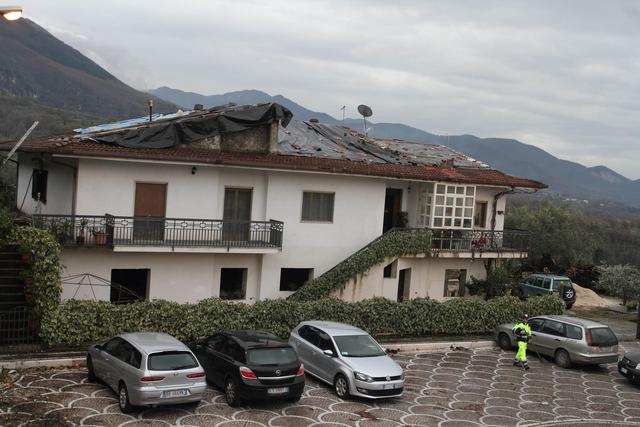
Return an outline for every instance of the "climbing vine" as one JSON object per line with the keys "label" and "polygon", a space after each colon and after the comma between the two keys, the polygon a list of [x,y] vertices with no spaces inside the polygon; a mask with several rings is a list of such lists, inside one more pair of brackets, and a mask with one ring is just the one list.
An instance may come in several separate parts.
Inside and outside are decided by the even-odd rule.
{"label": "climbing vine", "polygon": [[424,229],[394,229],[383,235],[369,244],[322,275],[306,282],[295,294],[291,295],[291,299],[302,301],[309,301],[327,297],[337,290],[342,289],[349,280],[366,271],[390,257],[396,257],[419,254],[431,251],[431,231]]}

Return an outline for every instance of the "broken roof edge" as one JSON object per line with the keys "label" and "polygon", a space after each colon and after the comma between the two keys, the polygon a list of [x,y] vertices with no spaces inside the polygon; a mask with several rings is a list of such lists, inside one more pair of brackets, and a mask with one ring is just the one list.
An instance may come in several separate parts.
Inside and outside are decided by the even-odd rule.
{"label": "broken roof edge", "polygon": [[218,153],[214,156],[202,156],[207,152],[178,149],[182,157],[162,156],[164,150],[146,149],[142,151],[123,148],[117,151],[107,152],[93,152],[66,146],[61,149],[41,150],[24,149],[23,152],[37,152],[51,154],[57,157],[86,158],[105,160],[115,160],[144,161],[181,164],[192,164],[303,172],[381,178],[387,178],[428,182],[448,182],[474,185],[539,189],[547,188],[546,184],[533,180],[512,176],[494,169],[446,168],[440,166],[379,164],[341,160],[294,156],[279,154]]}

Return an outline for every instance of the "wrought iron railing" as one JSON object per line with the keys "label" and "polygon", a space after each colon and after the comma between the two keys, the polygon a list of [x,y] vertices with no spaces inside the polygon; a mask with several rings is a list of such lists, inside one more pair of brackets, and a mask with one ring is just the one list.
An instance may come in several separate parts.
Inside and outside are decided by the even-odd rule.
{"label": "wrought iron railing", "polygon": [[531,236],[528,231],[507,229],[502,231],[468,230],[447,229],[432,229],[432,249],[436,251],[455,252],[465,252],[469,251],[476,252],[493,252],[516,251],[526,252],[530,249]]}
{"label": "wrought iron railing", "polygon": [[182,247],[272,248],[281,249],[284,223],[276,220],[262,221],[235,221],[203,219],[136,217],[114,216],[107,214],[103,216],[81,215],[33,215],[33,225],[50,231],[63,246],[159,246]]}

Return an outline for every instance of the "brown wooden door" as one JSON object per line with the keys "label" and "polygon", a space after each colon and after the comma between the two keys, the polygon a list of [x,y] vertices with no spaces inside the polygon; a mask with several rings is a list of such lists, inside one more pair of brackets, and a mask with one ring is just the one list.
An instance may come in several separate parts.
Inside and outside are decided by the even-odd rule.
{"label": "brown wooden door", "polygon": [[223,219],[224,226],[223,229],[223,239],[227,241],[249,241],[250,227],[252,198],[252,189],[242,189],[226,188],[225,193]]}
{"label": "brown wooden door", "polygon": [[134,213],[135,216],[133,237],[135,241],[143,240],[151,243],[164,240],[164,221],[166,210],[166,196],[167,184],[136,183],[136,187]]}
{"label": "brown wooden door", "polygon": [[393,189],[389,188],[386,190],[383,223],[383,232],[385,232],[392,228],[400,226],[400,214],[402,202],[402,189]]}

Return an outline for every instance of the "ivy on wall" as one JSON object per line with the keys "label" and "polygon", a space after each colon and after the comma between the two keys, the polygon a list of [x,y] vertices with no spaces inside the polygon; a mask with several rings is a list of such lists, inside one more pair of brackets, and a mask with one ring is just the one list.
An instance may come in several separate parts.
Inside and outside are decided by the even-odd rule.
{"label": "ivy on wall", "polygon": [[2,243],[10,243],[17,244],[21,252],[25,254],[31,254],[31,260],[29,268],[24,273],[26,277],[33,278],[26,285],[26,292],[33,296],[33,303],[37,313],[42,317],[54,310],[60,303],[60,298],[62,290],[60,280],[61,276],[60,257],[60,246],[51,234],[47,231],[27,226],[15,226],[9,229]]}
{"label": "ivy on wall", "polygon": [[127,332],[162,331],[186,342],[205,337],[221,330],[256,329],[270,331],[282,337],[287,337],[292,329],[303,320],[321,319],[348,323],[359,327],[374,335],[421,336],[443,334],[454,335],[486,334],[492,332],[497,324],[512,322],[524,313],[532,315],[545,314],[561,314],[564,308],[562,300],[551,294],[522,301],[514,297],[500,297],[488,301],[472,298],[463,298],[440,302],[429,299],[415,299],[400,303],[382,298],[377,298],[351,303],[332,298],[304,302],[284,299],[259,301],[252,305],[224,301],[216,298],[205,299],[195,304],[181,304],[161,300],[145,301],[123,305],[117,305],[101,301],[81,301],[73,300],[62,303],[43,319],[41,335],[49,344],[74,346],[103,341],[117,334]]}
{"label": "ivy on wall", "polygon": [[394,229],[386,233],[320,276],[308,281],[288,298],[301,301],[309,301],[328,297],[335,291],[342,289],[349,280],[367,271],[374,266],[382,262],[389,257],[397,257],[429,252],[431,251],[431,231],[424,229]]}

